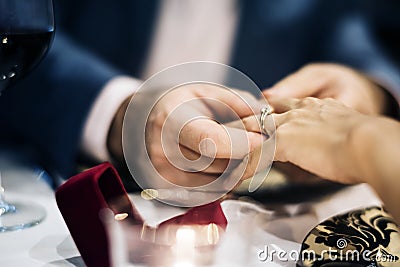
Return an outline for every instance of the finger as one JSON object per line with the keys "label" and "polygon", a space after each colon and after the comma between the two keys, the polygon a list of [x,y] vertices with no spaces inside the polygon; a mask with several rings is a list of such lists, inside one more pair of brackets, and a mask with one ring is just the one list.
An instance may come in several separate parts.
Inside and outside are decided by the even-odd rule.
{"label": "finger", "polygon": [[[218,158],[213,160],[211,164],[209,165],[204,169],[196,170],[206,173],[222,174],[227,168],[230,160],[228,159],[218,159]],[[185,158],[191,161],[195,161],[200,159],[201,155],[198,153],[183,146],[179,146],[182,153]],[[193,170],[194,169],[196,164],[195,162],[192,166]],[[210,159],[204,159],[208,162],[209,162]]]}
{"label": "finger", "polygon": [[[255,190],[264,182],[260,180],[253,176],[262,170],[268,168],[272,164],[273,156],[271,153],[275,153],[274,152],[275,143],[273,139],[267,139],[263,144],[247,155],[243,159],[228,177],[226,187],[232,186],[233,185],[228,183],[235,178],[240,177],[241,180],[247,179],[253,177],[249,187],[249,191],[253,192]],[[264,180],[265,177],[260,177]]]}
{"label": "finger", "polygon": [[[224,124],[225,127],[235,128],[242,129],[244,128],[243,119],[249,118],[247,117],[245,118],[236,120],[225,123]],[[251,116],[249,117],[254,117],[252,116]]]}
{"label": "finger", "polygon": [[287,113],[284,113],[280,114],[272,114],[275,124],[275,126],[277,129],[286,123],[288,123],[291,119],[295,119],[293,115],[294,114]]}
{"label": "finger", "polygon": [[236,89],[231,89],[235,92],[250,106],[256,111],[260,111],[266,104],[265,102],[260,102],[258,98],[257,98],[249,92]]}
{"label": "finger", "polygon": [[[235,128],[244,128],[246,131],[258,133],[262,133],[262,131],[260,123],[260,115],[255,115],[257,116],[251,116],[243,118],[244,119],[234,121],[224,124],[225,126]],[[287,113],[283,113],[281,114],[271,114],[266,117],[264,125],[266,125],[266,128],[270,128],[270,129],[274,127],[276,128],[282,124],[287,120],[287,117],[289,117]],[[275,122],[272,125],[271,122]],[[272,116],[272,121],[271,118],[271,117],[268,116]]]}
{"label": "finger", "polygon": [[201,172],[194,172],[176,171],[176,170],[172,165],[169,167],[162,171],[160,171],[160,175],[166,179],[170,182],[181,186],[191,186],[193,187],[202,186],[212,182],[219,178],[220,174],[208,174]]}
{"label": "finger", "polygon": [[267,97],[273,95],[283,98],[301,98],[309,96],[315,96],[321,88],[325,87],[326,81],[326,76],[322,75],[318,64],[313,64],[302,68],[296,72],[288,76],[274,85],[273,87],[262,92]]}
{"label": "finger", "polygon": [[232,93],[237,95],[241,100],[240,103],[243,103],[245,105],[241,108],[248,110],[238,110],[236,105],[234,106],[230,103],[221,102],[214,99],[205,99],[202,103],[206,104],[207,108],[211,109],[218,120],[222,123],[232,120],[238,119],[249,115],[258,113],[266,104],[266,102],[262,102],[258,99],[248,92],[245,92],[240,90],[236,90],[232,89]]}
{"label": "finger", "polygon": [[212,120],[203,118],[203,119],[194,120],[186,124],[182,129],[179,135],[179,143],[187,148],[192,150],[202,155],[213,158],[227,158],[240,159],[262,143],[263,140],[261,135],[256,133],[248,132],[244,130],[234,128],[226,127]]}
{"label": "finger", "polygon": [[275,113],[283,113],[288,111],[297,107],[300,101],[299,99],[291,98],[282,98],[278,96],[273,95],[266,98],[273,109]]}
{"label": "finger", "polygon": [[[239,90],[230,89],[224,88],[214,85],[205,85],[196,87],[195,91],[197,96],[205,98],[213,99],[214,104],[210,106],[212,109],[217,111],[225,106],[225,105],[229,107],[237,117],[245,117],[253,114],[260,109],[260,104],[255,97],[253,97],[250,93]],[[217,105],[219,101],[222,105]]]}
{"label": "finger", "polygon": [[227,127],[233,128],[244,129],[247,131],[252,132],[261,133],[260,122],[260,115],[252,115],[239,120],[232,121],[224,124]]}

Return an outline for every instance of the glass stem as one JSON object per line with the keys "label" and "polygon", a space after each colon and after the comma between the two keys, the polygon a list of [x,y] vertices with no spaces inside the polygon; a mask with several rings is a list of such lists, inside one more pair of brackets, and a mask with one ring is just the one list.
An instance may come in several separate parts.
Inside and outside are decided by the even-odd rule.
{"label": "glass stem", "polygon": [[12,205],[6,202],[5,197],[5,191],[3,187],[2,186],[1,171],[0,173],[0,216],[6,213],[13,212],[15,212],[16,209],[15,206]]}

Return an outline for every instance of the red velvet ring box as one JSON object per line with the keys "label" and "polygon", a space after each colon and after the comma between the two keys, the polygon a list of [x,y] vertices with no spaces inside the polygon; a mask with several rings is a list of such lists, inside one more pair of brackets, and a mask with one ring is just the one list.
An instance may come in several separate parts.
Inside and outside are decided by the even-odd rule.
{"label": "red velvet ring box", "polygon": [[[107,267],[111,266],[111,258],[109,253],[111,244],[107,234],[107,230],[99,215],[102,210],[107,209],[111,209],[114,214],[127,213],[130,225],[135,225],[145,228],[146,226],[142,218],[130,200],[118,174],[114,168],[110,163],[104,163],[72,177],[59,187],[56,193],[56,198],[58,206],[74,241],[84,261],[88,267]],[[218,201],[206,205],[190,209],[184,214],[173,218],[160,224],[156,229],[162,229],[171,225],[205,225],[214,224],[225,229],[227,222],[220,205]],[[118,199],[118,205],[112,205],[114,199]]]}

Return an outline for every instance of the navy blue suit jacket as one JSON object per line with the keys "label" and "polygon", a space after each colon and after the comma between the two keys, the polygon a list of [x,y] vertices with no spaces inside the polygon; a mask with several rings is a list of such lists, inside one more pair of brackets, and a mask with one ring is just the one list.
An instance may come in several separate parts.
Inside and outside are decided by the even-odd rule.
{"label": "navy blue suit jacket", "polygon": [[[145,62],[158,10],[158,1],[148,0],[137,1],[131,0],[108,1],[104,0],[56,0],[56,35],[51,49],[46,58],[34,72],[12,89],[6,90],[0,98],[1,142],[8,144],[12,143],[30,147],[35,151],[39,160],[49,168],[65,175],[73,174],[79,148],[81,134],[85,120],[93,102],[104,84],[115,75],[125,74],[139,76]],[[245,73],[262,88],[268,87],[305,64],[318,61],[342,63],[381,78],[392,88],[398,88],[400,83],[398,64],[400,60],[399,53],[394,47],[400,51],[399,38],[399,22],[396,18],[399,11],[399,3],[386,1],[384,7],[381,1],[337,1],[283,0],[275,1],[253,0],[251,1],[238,1],[241,16],[233,54],[230,64]],[[392,94],[400,94],[397,89]]]}

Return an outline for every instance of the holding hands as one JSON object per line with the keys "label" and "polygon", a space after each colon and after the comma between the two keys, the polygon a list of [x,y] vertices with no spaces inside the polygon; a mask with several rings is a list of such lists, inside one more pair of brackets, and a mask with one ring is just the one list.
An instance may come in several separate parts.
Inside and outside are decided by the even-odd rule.
{"label": "holding hands", "polygon": [[[367,177],[360,140],[364,140],[364,130],[385,119],[375,116],[387,112],[390,99],[388,94],[365,76],[347,67],[331,64],[313,64],[302,68],[262,93],[274,110],[273,118],[276,125],[276,131],[271,137],[276,138],[276,148],[274,160],[292,163],[310,172],[331,180],[344,183],[353,183],[364,182]],[[268,138],[261,134],[259,116],[255,115],[265,105],[245,91],[232,90],[209,84],[189,84],[173,90],[162,96],[152,109],[147,120],[145,134],[148,156],[152,164],[159,174],[174,184],[185,186],[199,186],[210,183],[223,174],[233,174],[239,179],[250,178],[263,167],[263,148],[268,153],[272,153]],[[117,145],[110,146],[115,150],[114,155],[122,155],[120,143],[116,138],[112,138]],[[238,172],[238,167],[244,170]],[[122,128],[116,124],[118,129]]]}
{"label": "holding hands", "polygon": [[[115,116],[120,122],[114,124],[113,130],[124,128],[125,141],[118,139],[121,135],[117,130],[110,132],[109,140],[113,140],[109,146],[114,156],[118,156],[120,160],[124,160],[124,155],[129,168],[137,183],[143,188],[198,187],[206,191],[202,186],[210,185],[211,189],[217,192],[229,191],[239,181],[241,174],[230,179],[229,174],[234,169],[245,169],[240,164],[243,158],[247,156],[250,152],[262,145],[264,138],[261,133],[246,131],[245,126],[233,127],[223,123],[231,121],[238,121],[249,116],[254,116],[264,105],[248,92],[228,88],[210,83],[195,82],[177,86],[165,92],[140,94],[135,95],[130,104],[121,107],[121,116]],[[124,153],[122,153],[122,143],[124,143]],[[228,179],[217,179],[223,176]],[[124,127],[120,126],[124,122]]]}
{"label": "holding hands", "polygon": [[[348,183],[360,182],[359,171],[355,165],[355,150],[352,143],[356,141],[354,135],[364,124],[374,118],[366,115],[378,115],[384,113],[388,110],[389,96],[385,91],[362,74],[344,66],[332,64],[310,64],[280,81],[271,88],[262,92],[274,110],[273,116],[276,126],[276,142],[275,161],[289,162],[317,175],[337,182]],[[250,153],[246,173],[255,174],[263,146]],[[242,120],[248,131],[261,132],[259,118],[252,116]]]}
{"label": "holding hands", "polygon": [[[381,115],[388,114],[394,114],[393,110],[398,110],[398,105],[388,93],[365,76],[347,67],[330,64],[314,64],[305,67],[279,82],[269,90],[262,92],[276,112],[272,115],[276,126],[276,148],[274,160],[284,162],[289,162],[321,177],[333,181],[347,184],[360,183],[368,183],[379,195],[387,208],[398,222],[400,221],[400,211],[398,207],[400,186],[398,179],[400,172],[400,122]],[[256,166],[262,146],[250,153],[247,167]],[[258,132],[258,121],[252,117],[243,119],[248,130]]]}
{"label": "holding hands", "polygon": [[[400,210],[398,206],[398,193],[400,189],[398,178],[400,171],[400,165],[398,160],[400,156],[400,125],[398,121],[380,116],[387,106],[388,95],[358,73],[344,67],[322,65],[318,73],[328,75],[318,77],[313,74],[315,66],[305,68],[278,83],[270,92],[263,92],[276,113],[272,115],[276,125],[276,143],[275,160],[292,163],[308,171],[330,180],[343,183],[368,183],[374,188],[396,220],[400,222]],[[244,118],[244,123],[249,131],[259,131],[257,118]],[[257,160],[259,152],[262,146],[250,153],[250,158],[248,166],[254,166],[253,160]],[[288,91],[287,84],[292,85],[293,95]],[[305,97],[307,92],[313,97]],[[324,97],[320,99],[314,97]]]}
{"label": "holding hands", "polygon": [[254,132],[246,131],[243,127],[235,128],[222,124],[226,121],[237,120],[252,115],[259,110],[261,105],[256,98],[246,92],[238,90],[229,90],[216,85],[196,83],[185,85],[170,92],[161,98],[150,113],[146,128],[146,143],[150,159],[160,175],[175,184],[183,186],[200,186],[212,182],[223,174],[237,165],[245,156],[256,148],[262,145],[263,139],[261,134]]}

